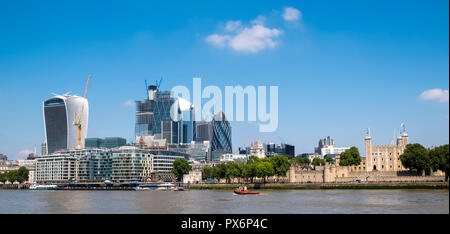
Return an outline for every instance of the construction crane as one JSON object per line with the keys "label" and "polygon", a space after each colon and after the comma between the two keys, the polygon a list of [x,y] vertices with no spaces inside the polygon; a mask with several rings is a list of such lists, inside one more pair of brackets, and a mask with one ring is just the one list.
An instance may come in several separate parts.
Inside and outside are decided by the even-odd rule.
{"label": "construction crane", "polygon": [[156,80],[156,85],[158,89],[159,89],[163,79],[163,78],[162,76],[159,82],[157,81]]}
{"label": "construction crane", "polygon": [[83,124],[81,119],[83,114],[86,97],[89,84],[91,76],[92,75],[89,75],[86,86],[83,101],[82,106],[78,116],[75,111],[74,114],[75,118],[72,125],[77,126],[78,130],[78,137],[77,148],[80,149],[81,149],[81,144],[82,128],[82,124]]}

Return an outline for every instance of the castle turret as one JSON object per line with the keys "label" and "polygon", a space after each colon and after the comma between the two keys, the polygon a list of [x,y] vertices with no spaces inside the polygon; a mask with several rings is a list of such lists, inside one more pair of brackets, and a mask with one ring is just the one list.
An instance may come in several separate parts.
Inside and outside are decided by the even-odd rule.
{"label": "castle turret", "polygon": [[372,169],[372,165],[373,161],[372,158],[371,141],[370,130],[368,127],[365,138],[365,143],[366,161],[366,171],[370,171]]}

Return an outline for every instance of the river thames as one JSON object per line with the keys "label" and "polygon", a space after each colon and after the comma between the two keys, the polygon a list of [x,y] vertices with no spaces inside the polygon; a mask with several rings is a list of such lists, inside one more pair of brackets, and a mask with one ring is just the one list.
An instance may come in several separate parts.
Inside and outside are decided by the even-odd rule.
{"label": "river thames", "polygon": [[124,214],[128,213],[147,214],[193,214],[200,213],[223,214],[240,214],[244,213],[259,214],[302,214],[313,213],[318,214],[331,213],[353,214],[382,213],[430,213],[435,214],[440,213],[449,214],[449,190],[309,190],[261,191],[261,195],[255,196],[244,196],[234,195],[232,191],[196,190],[179,192],[171,191],[42,191],[20,190],[0,190],[0,213],[30,213],[47,214],[74,213],[78,214],[97,213],[105,214],[116,213]]}

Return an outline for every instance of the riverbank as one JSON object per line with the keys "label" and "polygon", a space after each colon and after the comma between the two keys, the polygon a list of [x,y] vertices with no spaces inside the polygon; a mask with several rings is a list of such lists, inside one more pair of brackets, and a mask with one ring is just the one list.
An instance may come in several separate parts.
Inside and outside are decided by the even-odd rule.
{"label": "riverbank", "polygon": [[[365,190],[374,189],[444,189],[449,190],[449,182],[420,182],[410,183],[403,182],[401,183],[397,182],[395,183],[322,183],[300,184],[292,184],[288,183],[282,184],[272,184],[268,183],[264,184],[245,184],[248,189],[259,190],[318,190],[322,189],[326,190],[333,189],[361,189]],[[135,190],[131,185],[114,186],[98,185],[94,186],[82,185],[72,185],[70,186],[61,186],[60,190]],[[234,190],[240,187],[242,184],[185,184],[184,186],[192,190]],[[29,189],[29,185],[14,185],[4,185],[0,186],[0,189],[13,189],[11,190]]]}
{"label": "riverbank", "polygon": [[[248,189],[276,190],[298,190],[303,189],[307,190],[328,189],[445,189],[449,190],[449,183],[441,182],[436,182],[432,183],[352,183],[332,184],[328,183],[318,184],[246,184]],[[188,189],[195,190],[233,190],[239,188],[240,184],[196,184],[194,185],[190,185]]]}

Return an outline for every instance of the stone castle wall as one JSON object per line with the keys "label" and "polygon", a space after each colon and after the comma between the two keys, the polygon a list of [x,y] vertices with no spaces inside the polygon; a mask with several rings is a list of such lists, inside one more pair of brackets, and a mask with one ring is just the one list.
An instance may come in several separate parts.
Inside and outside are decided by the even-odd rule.
{"label": "stone castle wall", "polygon": [[319,166],[314,169],[306,169],[296,164],[293,164],[288,172],[287,177],[290,183],[338,183],[359,181],[364,182],[411,182],[444,181],[445,177],[444,173],[438,171],[429,176],[425,176],[417,175],[417,173],[408,171],[373,171],[367,172],[356,170],[355,172],[354,167],[348,166],[329,165],[323,166]]}

